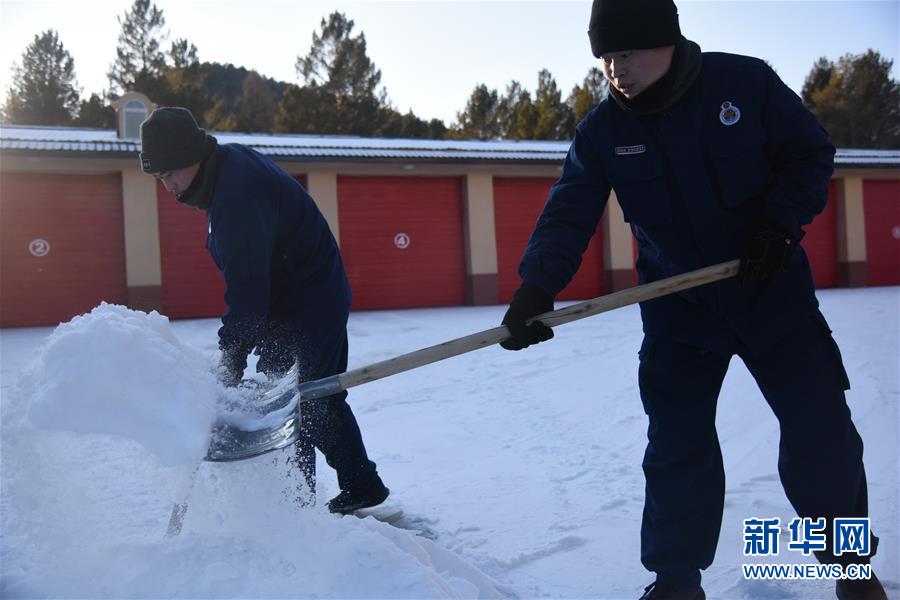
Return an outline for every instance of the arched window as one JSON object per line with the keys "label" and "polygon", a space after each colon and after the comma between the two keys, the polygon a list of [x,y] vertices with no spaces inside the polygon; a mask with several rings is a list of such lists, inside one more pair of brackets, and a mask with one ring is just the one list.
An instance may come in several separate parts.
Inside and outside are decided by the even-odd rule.
{"label": "arched window", "polygon": [[124,107],[123,116],[124,124],[123,122],[124,137],[129,138],[139,138],[140,134],[140,125],[148,117],[148,111],[146,106],[141,102],[137,100],[129,100]]}

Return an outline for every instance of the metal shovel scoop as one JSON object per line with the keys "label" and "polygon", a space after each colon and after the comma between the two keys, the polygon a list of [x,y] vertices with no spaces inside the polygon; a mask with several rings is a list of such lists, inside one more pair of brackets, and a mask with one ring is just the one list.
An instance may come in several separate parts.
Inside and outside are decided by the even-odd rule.
{"label": "metal shovel scoop", "polygon": [[[510,336],[506,325],[452,340],[333,376],[296,385],[296,372],[289,373],[262,397],[260,413],[270,415],[288,412],[284,419],[247,431],[226,423],[220,423],[215,427],[206,460],[216,462],[238,461],[291,445],[299,436],[299,407],[304,402],[330,396],[356,386],[499,343]],[[592,299],[537,316],[528,322],[538,320],[551,327],[560,325],[625,306],[649,300],[731,277],[738,273],[739,261],[733,260]]]}

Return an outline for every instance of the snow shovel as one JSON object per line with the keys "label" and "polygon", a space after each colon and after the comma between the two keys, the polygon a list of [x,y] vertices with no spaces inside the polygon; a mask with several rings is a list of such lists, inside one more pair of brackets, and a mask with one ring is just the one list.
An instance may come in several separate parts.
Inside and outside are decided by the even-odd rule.
{"label": "snow shovel", "polygon": [[[205,462],[228,462],[248,459],[289,446],[300,437],[300,408],[302,403],[336,394],[353,387],[499,343],[509,337],[509,331],[504,325],[495,328],[452,340],[393,358],[322,379],[297,384],[297,366],[253,401],[253,412],[259,415],[252,429],[244,429],[227,421],[219,422],[214,429]],[[735,276],[739,268],[739,260],[733,260],[603,296],[539,315],[528,321],[538,320],[553,327],[605,312]],[[179,536],[188,506],[188,498],[199,469],[198,465],[186,473],[177,498],[173,504],[166,538]]]}
{"label": "snow shovel", "polygon": [[[279,381],[261,404],[259,427],[249,432],[227,423],[219,423],[214,430],[206,461],[225,462],[248,459],[290,445],[300,437],[299,410],[302,403],[336,394],[353,387],[499,343],[510,337],[506,325],[466,336],[332,376],[296,385],[296,372],[289,374]],[[625,306],[645,301],[735,276],[739,267],[739,260],[733,260],[610,294],[536,316],[528,322],[538,320],[551,327],[560,325]]]}

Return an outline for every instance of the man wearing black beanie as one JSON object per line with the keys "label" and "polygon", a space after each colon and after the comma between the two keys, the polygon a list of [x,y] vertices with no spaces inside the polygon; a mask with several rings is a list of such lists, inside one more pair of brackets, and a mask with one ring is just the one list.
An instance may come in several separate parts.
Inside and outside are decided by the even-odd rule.
{"label": "man wearing black beanie", "polygon": [[[208,231],[207,248],[225,278],[227,310],[218,333],[221,353],[220,376],[225,385],[239,385],[246,367],[248,354],[254,349],[259,356],[256,369],[274,378],[282,376],[297,362],[302,381],[314,380],[345,372],[348,358],[347,324],[351,295],[337,244],[316,204],[296,180],[258,152],[239,144],[221,144],[199,126],[187,108],[164,107],[156,109],[141,125],[141,170],[156,177],[179,202],[207,211]],[[337,475],[341,492],[327,504],[330,511],[343,514],[382,503],[389,494],[366,452],[357,423],[343,393],[305,404],[301,416],[302,439],[296,444],[296,461],[313,493],[315,489],[315,454],[311,446],[319,448]]]}
{"label": "man wearing black beanie", "polygon": [[[732,356],[740,356],[781,424],[778,471],[787,496],[800,518],[812,520],[823,539],[815,555],[822,562],[844,567],[868,563],[878,547],[875,535],[860,536],[856,553],[836,548],[837,519],[862,519],[869,524],[862,440],[852,422],[844,393],[850,384],[830,329],[818,307],[809,262],[799,243],[804,229],[826,206],[835,150],[817,120],[765,62],[752,57],[706,52],[682,36],[673,0],[594,0],[588,32],[591,48],[610,84],[609,96],[579,123],[559,180],[554,185],[519,265],[522,281],[503,320],[513,336],[501,345],[515,351],[552,338],[552,329],[539,322],[525,324],[532,317],[552,309],[554,296],[572,279],[613,189],[638,244],[637,271],[642,284],[740,257],[739,276],[640,304],[645,337],[639,353],[639,389],[649,421],[648,442],[643,464],[647,489],[641,531],[641,563],[657,576],[641,598],[702,600],[701,574],[714,560],[724,507],[725,473],[715,422],[718,395]],[[874,574],[868,579],[838,579],[835,587],[838,599],[884,599],[884,590]]]}

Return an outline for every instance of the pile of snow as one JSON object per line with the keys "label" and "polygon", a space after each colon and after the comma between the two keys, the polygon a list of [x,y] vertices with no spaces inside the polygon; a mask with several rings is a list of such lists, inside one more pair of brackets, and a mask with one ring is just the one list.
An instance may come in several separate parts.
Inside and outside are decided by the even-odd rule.
{"label": "pile of snow", "polygon": [[30,419],[36,426],[84,433],[115,434],[134,440],[158,457],[165,466],[196,463],[205,455],[215,414],[215,406],[222,389],[216,380],[208,359],[199,352],[180,343],[173,333],[168,319],[154,311],[149,314],[103,303],[92,311],[58,327],[48,339],[41,360],[42,376],[31,404]]}
{"label": "pile of snow", "polygon": [[[510,592],[464,559],[414,531],[402,530],[375,520],[330,515],[323,502],[335,493],[332,471],[320,463],[318,506],[300,508],[296,499],[304,494],[297,471],[288,464],[293,448],[239,463],[201,463],[190,495],[183,531],[175,538],[165,537],[173,502],[178,502],[205,450],[220,398],[233,408],[235,396],[216,382],[213,370],[217,358],[214,321],[205,322],[199,346],[181,341],[165,317],[105,304],[50,331],[38,331],[29,343],[17,343],[24,330],[3,331],[2,462],[0,503],[0,597],[107,598],[297,598],[301,597],[492,598],[508,596]],[[28,364],[27,350],[35,350]]]}

